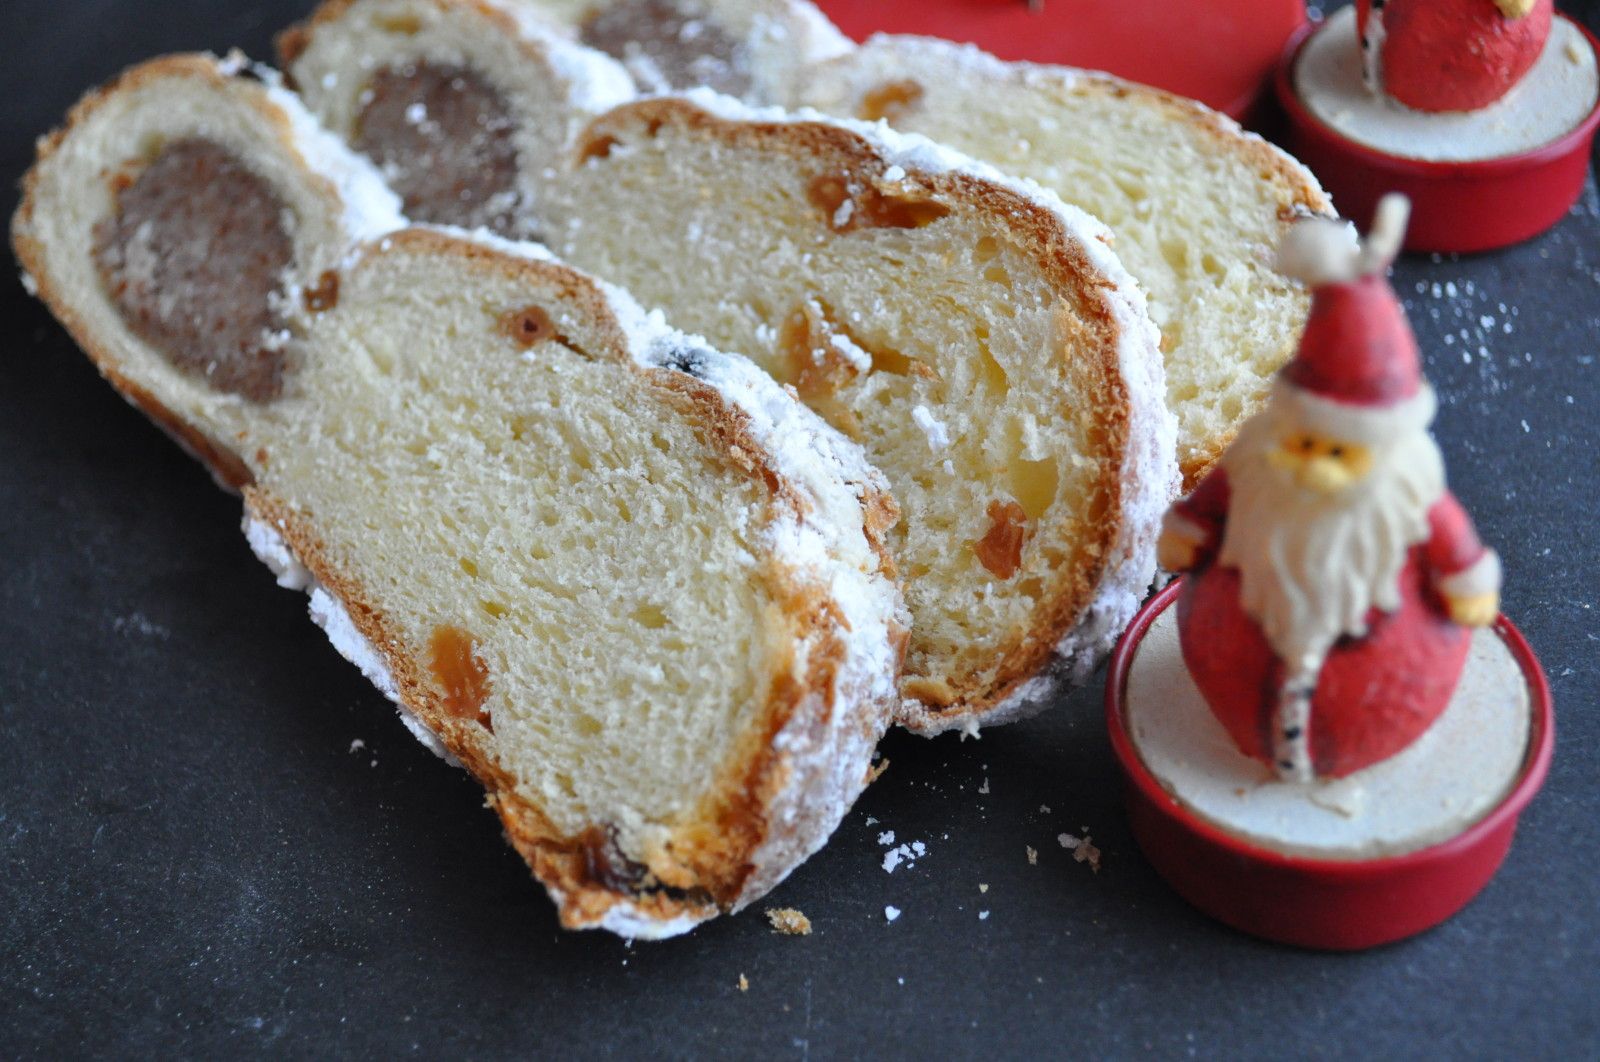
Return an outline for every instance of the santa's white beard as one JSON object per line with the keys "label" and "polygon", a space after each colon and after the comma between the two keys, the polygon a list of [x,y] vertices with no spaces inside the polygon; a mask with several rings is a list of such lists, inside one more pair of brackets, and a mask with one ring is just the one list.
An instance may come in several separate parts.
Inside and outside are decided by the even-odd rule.
{"label": "santa's white beard", "polygon": [[1225,459],[1231,496],[1219,563],[1237,568],[1241,577],[1241,606],[1260,626],[1290,678],[1315,675],[1332,644],[1343,635],[1364,635],[1368,610],[1394,611],[1400,604],[1398,577],[1411,547],[1428,537],[1428,511],[1444,491],[1444,471],[1437,445],[1422,427],[1405,433],[1395,441],[1373,445],[1373,466],[1359,482],[1329,496],[1299,488],[1291,471],[1270,465],[1267,455],[1294,426],[1292,415],[1270,409],[1245,426]]}

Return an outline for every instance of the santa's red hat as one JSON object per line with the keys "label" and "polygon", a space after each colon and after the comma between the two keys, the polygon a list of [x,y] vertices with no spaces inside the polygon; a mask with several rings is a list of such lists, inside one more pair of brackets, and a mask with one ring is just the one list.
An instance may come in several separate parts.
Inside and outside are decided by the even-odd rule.
{"label": "santa's red hat", "polygon": [[1320,218],[1305,219],[1289,231],[1279,250],[1278,267],[1282,273],[1303,281],[1312,289],[1312,308],[1295,358],[1281,370],[1272,390],[1274,406],[1288,408],[1306,428],[1353,441],[1379,443],[1427,426],[1435,413],[1434,393],[1422,376],[1418,347],[1401,306],[1385,275],[1400,246],[1410,208],[1405,197],[1391,194],[1381,201],[1366,242],[1358,242],[1347,224]]}

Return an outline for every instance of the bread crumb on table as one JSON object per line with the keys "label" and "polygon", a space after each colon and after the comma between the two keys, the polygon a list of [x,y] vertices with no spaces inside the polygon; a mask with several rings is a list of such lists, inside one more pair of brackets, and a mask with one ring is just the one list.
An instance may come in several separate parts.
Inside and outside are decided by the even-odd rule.
{"label": "bread crumb on table", "polygon": [[741,973],[738,980],[738,989],[741,993],[749,991],[749,983],[745,974]]}
{"label": "bread crumb on table", "polygon": [[811,923],[808,917],[795,908],[768,908],[765,913],[774,930],[785,935],[809,935],[812,931]]}
{"label": "bread crumb on table", "polygon": [[1031,865],[1037,865],[1038,859],[1038,853],[1036,849],[1031,846],[1026,846],[1027,862]]}
{"label": "bread crumb on table", "polygon": [[1087,862],[1095,873],[1099,872],[1101,852],[1093,843],[1086,827],[1082,838],[1066,833],[1059,834],[1057,839],[1062,847],[1073,852],[1073,857],[1076,862]]}

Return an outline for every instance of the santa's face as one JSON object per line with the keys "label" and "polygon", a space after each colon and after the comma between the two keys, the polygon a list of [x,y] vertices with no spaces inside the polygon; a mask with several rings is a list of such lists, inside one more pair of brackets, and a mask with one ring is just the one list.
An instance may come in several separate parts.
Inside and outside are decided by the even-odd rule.
{"label": "santa's face", "polygon": [[1321,495],[1337,495],[1364,479],[1373,468],[1373,452],[1363,444],[1307,430],[1291,430],[1282,433],[1277,440],[1277,446],[1266,454],[1267,461],[1293,480],[1302,490]]}
{"label": "santa's face", "polygon": [[1309,398],[1287,389],[1246,425],[1224,458],[1231,495],[1219,562],[1240,572],[1242,609],[1258,622],[1277,655],[1293,670],[1316,671],[1325,652],[1339,637],[1364,635],[1369,608],[1392,612],[1398,607],[1399,574],[1411,546],[1427,536],[1427,511],[1443,490],[1443,469],[1436,445],[1412,412],[1374,409],[1348,413],[1357,428],[1366,431],[1359,443],[1327,422],[1328,409],[1308,406]]}

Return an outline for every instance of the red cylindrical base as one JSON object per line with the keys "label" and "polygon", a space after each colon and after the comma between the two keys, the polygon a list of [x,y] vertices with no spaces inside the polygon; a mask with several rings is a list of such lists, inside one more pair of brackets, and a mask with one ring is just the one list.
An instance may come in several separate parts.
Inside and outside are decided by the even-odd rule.
{"label": "red cylindrical base", "polygon": [[[1325,23],[1310,23],[1292,36],[1274,77],[1277,98],[1288,120],[1288,149],[1313,170],[1330,194],[1341,213],[1363,225],[1371,218],[1381,195],[1398,190],[1412,199],[1412,212],[1404,249],[1425,252],[1476,252],[1502,247],[1528,239],[1557,223],[1581,194],[1588,170],[1590,147],[1600,120],[1600,102],[1575,129],[1553,142],[1529,152],[1484,161],[1430,162],[1389,155],[1344,136],[1313,115],[1293,86],[1293,68],[1305,44]],[[1600,54],[1600,42],[1579,25],[1590,45]]]}
{"label": "red cylindrical base", "polygon": [[1486,816],[1454,838],[1414,853],[1369,860],[1328,860],[1285,855],[1240,839],[1199,818],[1173,798],[1146,768],[1129,735],[1124,720],[1127,679],[1136,651],[1155,618],[1175,602],[1182,581],[1163,589],[1134,619],[1112,658],[1106,689],[1106,717],[1112,745],[1126,779],[1129,822],[1145,856],[1178,893],[1204,912],[1240,930],[1275,941],[1320,949],[1355,950],[1391,942],[1426,930],[1448,918],[1470,901],[1494,875],[1510,846],[1518,817],[1546,778],[1553,747],[1553,715],[1548,685],[1530,648],[1505,616],[1499,618],[1493,630],[1505,643],[1527,679],[1532,717],[1528,748],[1521,773],[1509,794]]}

